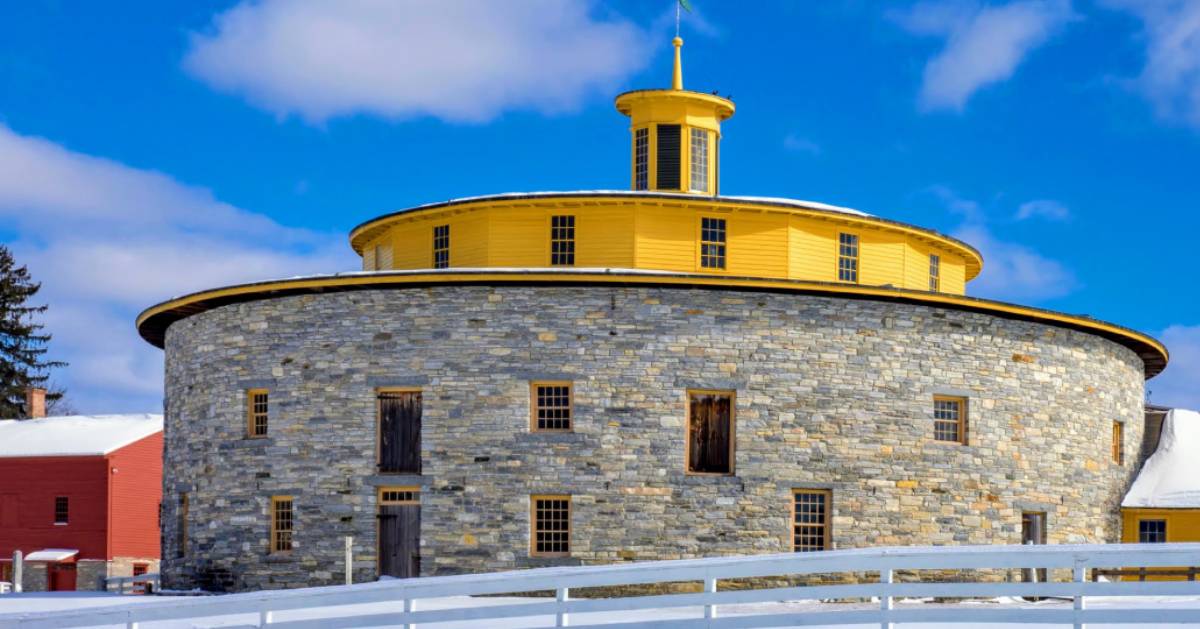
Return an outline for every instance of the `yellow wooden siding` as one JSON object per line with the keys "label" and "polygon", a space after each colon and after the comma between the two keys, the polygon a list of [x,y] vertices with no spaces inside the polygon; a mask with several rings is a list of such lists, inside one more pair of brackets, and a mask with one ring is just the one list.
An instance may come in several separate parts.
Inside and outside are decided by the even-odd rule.
{"label": "yellow wooden siding", "polygon": [[643,208],[637,213],[636,258],[638,268],[685,272],[695,272],[698,266],[697,257],[699,231],[698,226],[699,217],[695,212],[673,208]]}
{"label": "yellow wooden siding", "polygon": [[727,267],[730,274],[764,277],[788,278],[788,250],[789,238],[788,219],[787,215],[736,213],[731,215],[716,215],[727,219]]}
{"label": "yellow wooden siding", "polygon": [[543,208],[497,208],[492,210],[489,233],[490,241],[488,256],[490,266],[513,267],[549,267],[549,229],[547,219],[547,210]]}
{"label": "yellow wooden siding", "polygon": [[[464,213],[439,212],[396,223],[381,236],[364,243],[364,268],[369,268],[375,245],[391,245],[394,269],[431,268],[433,228],[438,225],[451,225],[451,267],[549,267],[551,216],[568,215],[576,217],[576,267],[609,267],[837,282],[838,234],[849,233],[859,237],[859,284],[928,291],[930,251],[941,256],[941,292],[962,295],[965,290],[965,259],[961,256],[899,232],[880,227],[780,212],[732,210],[716,207],[706,211],[677,205],[626,204],[616,200],[605,204],[547,203],[518,206],[484,206]],[[726,219],[727,246],[725,270],[699,267],[700,223],[703,216]]]}
{"label": "yellow wooden siding", "polygon": [[941,292],[955,294],[964,294],[966,285],[964,261],[960,258],[953,256],[943,254],[941,260]]}
{"label": "yellow wooden siding", "polygon": [[576,218],[576,267],[603,267],[634,268],[634,258],[635,213],[631,207],[608,206],[575,208],[571,211],[553,212],[553,214],[573,214]]}
{"label": "yellow wooden siding", "polygon": [[791,217],[789,227],[791,247],[789,276],[793,279],[804,279],[830,282],[837,281],[837,247],[838,229],[834,225],[805,219],[798,217]]}
{"label": "yellow wooden siding", "polygon": [[[1185,542],[1200,542],[1200,509],[1171,509],[1127,508],[1121,510],[1122,520],[1122,531],[1121,542],[1126,543],[1137,543],[1139,534],[1139,520],[1164,520],[1166,524],[1166,541],[1170,543]],[[1154,581],[1177,580],[1186,580],[1186,576],[1147,576],[1146,580]],[[1138,576],[1126,576],[1123,580],[1139,580]],[[1173,569],[1187,568],[1180,566]]]}
{"label": "yellow wooden siding", "polygon": [[903,272],[905,260],[904,242],[902,238],[874,231],[860,231],[859,284],[877,286],[890,285],[898,288],[903,287],[904,281]]}
{"label": "yellow wooden siding", "polygon": [[393,266],[398,269],[423,269],[432,267],[432,232],[434,221],[426,220],[402,223],[390,230],[393,237]]}

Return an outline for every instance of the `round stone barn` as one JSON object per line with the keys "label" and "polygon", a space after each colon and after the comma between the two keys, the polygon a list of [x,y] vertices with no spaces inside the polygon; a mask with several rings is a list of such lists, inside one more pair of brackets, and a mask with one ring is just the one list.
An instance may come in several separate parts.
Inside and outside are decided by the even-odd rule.
{"label": "round stone barn", "polygon": [[1141,439],[1145,379],[1164,369],[1167,351],[1147,335],[1094,319],[967,297],[966,287],[984,263],[972,246],[937,232],[848,209],[793,200],[719,194],[720,124],[735,112],[729,99],[682,89],[677,40],[673,89],[633,91],[617,97],[616,108],[630,118],[631,190],[495,195],[420,206],[380,216],[353,229],[349,243],[363,259],[363,271],[223,287],[177,298],[149,308],[137,320],[141,336],[166,352],[166,408],[162,568],[165,587],[238,590],[342,583],[346,537],[352,537],[355,580],[612,562],[887,545],[1119,542],[1119,502],[1131,480]]}

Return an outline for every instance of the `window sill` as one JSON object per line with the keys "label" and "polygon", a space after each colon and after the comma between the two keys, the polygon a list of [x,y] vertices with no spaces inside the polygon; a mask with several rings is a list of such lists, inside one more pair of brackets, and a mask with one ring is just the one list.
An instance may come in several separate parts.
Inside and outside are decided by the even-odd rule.
{"label": "window sill", "polygon": [[68,526],[69,522],[56,522],[55,521],[54,526],[58,526],[63,527]]}

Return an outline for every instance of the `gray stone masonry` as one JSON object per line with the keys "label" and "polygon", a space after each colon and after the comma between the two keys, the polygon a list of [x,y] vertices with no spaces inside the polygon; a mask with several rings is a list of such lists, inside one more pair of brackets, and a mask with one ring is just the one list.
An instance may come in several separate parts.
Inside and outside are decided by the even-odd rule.
{"label": "gray stone masonry", "polygon": [[[1125,421],[1126,461],[1136,461],[1142,432],[1143,364],[1132,351],[1097,336],[1052,326],[962,311],[876,301],[761,292],[672,288],[451,286],[360,291],[268,299],[213,309],[172,324],[166,338],[166,459],[164,469],[164,587],[279,588],[342,583],[344,536],[354,536],[356,581],[375,579],[377,486],[420,486],[423,576],[529,567],[788,551],[791,547],[791,493],[794,488],[831,488],[833,546],[1019,543],[1022,510],[1047,511],[1049,543],[1114,542],[1119,539],[1118,503],[1135,469],[1110,463],[1111,421]],[[690,388],[736,390],[736,474],[725,478],[684,473],[685,397]],[[376,388],[417,387],[424,391],[423,472],[419,477],[380,477],[375,468]],[[547,560],[529,556],[529,495],[572,495],[572,556]],[[530,380],[572,380],[576,426],[568,435],[529,432]],[[933,441],[933,398],[938,394],[969,397],[969,445]],[[268,554],[268,507],[273,494],[295,497],[295,549],[287,555]],[[244,391],[254,386],[270,389],[269,437],[247,440]],[[180,492],[188,492],[187,553],[178,558]]]}

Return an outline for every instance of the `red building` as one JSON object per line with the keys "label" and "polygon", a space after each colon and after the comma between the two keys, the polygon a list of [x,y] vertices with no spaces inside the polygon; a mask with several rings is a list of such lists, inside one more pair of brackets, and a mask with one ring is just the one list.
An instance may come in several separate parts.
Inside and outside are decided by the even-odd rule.
{"label": "red building", "polygon": [[0,581],[12,581],[14,550],[21,550],[25,557],[22,584],[25,591],[101,589],[105,576],[124,576],[157,571],[160,554],[159,507],[161,501],[163,428],[160,415],[114,415],[110,416],[76,416],[0,421]]}

